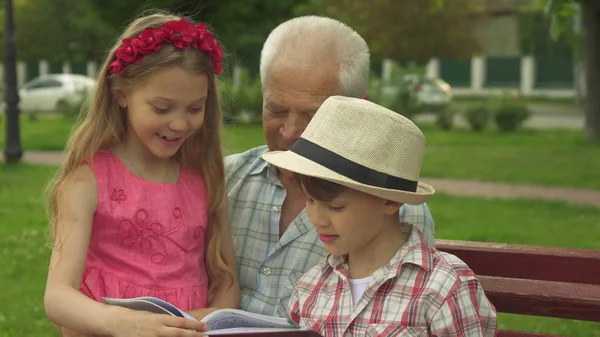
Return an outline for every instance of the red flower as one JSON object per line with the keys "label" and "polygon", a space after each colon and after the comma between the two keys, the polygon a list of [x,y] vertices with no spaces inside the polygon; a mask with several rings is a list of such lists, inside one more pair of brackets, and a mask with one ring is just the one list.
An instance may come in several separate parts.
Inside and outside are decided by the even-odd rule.
{"label": "red flower", "polygon": [[109,67],[109,73],[112,74],[120,73],[124,70],[125,66],[120,60],[116,60],[112,62]]}
{"label": "red flower", "polygon": [[196,48],[197,48],[204,51],[209,52],[212,50],[212,43],[210,42],[210,38],[207,33],[208,32],[199,31],[196,36],[195,39]]}
{"label": "red flower", "polygon": [[116,58],[122,61],[126,64],[134,62],[138,59],[139,51],[132,43],[132,38],[124,38],[121,45],[115,52]]}
{"label": "red flower", "polygon": [[186,20],[182,19],[177,21],[170,21],[166,23],[162,26],[167,35],[168,40],[172,42],[176,47],[181,48],[187,48],[191,43],[194,39],[196,32],[195,26]]}
{"label": "red flower", "polygon": [[215,61],[214,66],[214,73],[218,75],[219,74],[223,71],[223,65],[222,67],[221,63],[216,63]]}
{"label": "red flower", "polygon": [[166,22],[159,28],[150,28],[145,30],[139,35],[135,37],[123,39],[121,46],[115,52],[115,60],[110,64],[109,73],[114,74],[121,73],[128,64],[141,62],[144,56],[150,53],[159,51],[163,43],[172,43],[175,47],[183,49],[191,46],[197,49],[204,51],[210,58],[213,64],[215,74],[221,73],[223,69],[222,62],[223,52],[218,42],[208,30],[206,24],[200,23],[195,25],[184,19]]}
{"label": "red flower", "polygon": [[197,23],[195,27],[196,31],[207,31],[207,25],[203,23]]}
{"label": "red flower", "polygon": [[139,43],[140,41],[139,49],[141,53],[146,54],[159,51],[165,38],[166,38],[166,34],[163,30],[159,29],[149,29],[142,32],[139,37]]}
{"label": "red flower", "polygon": [[214,51],[216,55],[216,57],[220,60],[222,60],[223,56],[223,53],[221,48],[217,40],[213,39],[212,41],[213,43]]}

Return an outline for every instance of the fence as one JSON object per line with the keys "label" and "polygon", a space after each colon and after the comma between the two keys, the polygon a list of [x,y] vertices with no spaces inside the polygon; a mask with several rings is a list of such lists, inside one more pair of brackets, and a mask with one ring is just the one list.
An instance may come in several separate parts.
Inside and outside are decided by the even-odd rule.
{"label": "fence", "polygon": [[527,96],[572,97],[576,95],[579,87],[581,95],[585,93],[585,86],[580,75],[583,71],[578,74],[576,69],[581,68],[570,56],[544,56],[537,55],[533,56],[511,57],[475,57],[464,60],[456,60],[434,59],[430,60],[426,67],[427,76],[440,77],[453,86],[453,92],[457,95],[487,95],[505,91],[515,91]]}
{"label": "fence", "polygon": [[[453,92],[457,95],[486,95],[506,91],[516,91],[526,96],[539,96],[572,97],[577,94],[575,82],[578,77],[582,94],[586,89],[577,73],[577,66],[570,56],[537,56],[507,57],[474,57],[470,59],[462,60],[431,59],[426,66],[426,72],[429,76],[442,78],[453,86]],[[17,62],[17,79],[19,87],[28,81],[40,75],[52,73],[70,73],[79,74],[95,77],[99,65],[93,61],[77,61],[70,64],[66,62],[50,62],[43,60],[37,62]],[[384,73],[391,68],[384,65],[391,60],[380,62],[373,60],[373,69]],[[3,68],[0,64],[0,77],[3,77]]]}

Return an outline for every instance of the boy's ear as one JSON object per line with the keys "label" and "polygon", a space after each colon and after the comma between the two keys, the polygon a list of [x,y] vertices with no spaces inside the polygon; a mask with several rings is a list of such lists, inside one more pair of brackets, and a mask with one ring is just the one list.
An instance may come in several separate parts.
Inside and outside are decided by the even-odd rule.
{"label": "boy's ear", "polygon": [[384,208],[384,212],[388,215],[392,215],[398,211],[403,205],[403,203],[395,202],[396,201],[385,200]]}

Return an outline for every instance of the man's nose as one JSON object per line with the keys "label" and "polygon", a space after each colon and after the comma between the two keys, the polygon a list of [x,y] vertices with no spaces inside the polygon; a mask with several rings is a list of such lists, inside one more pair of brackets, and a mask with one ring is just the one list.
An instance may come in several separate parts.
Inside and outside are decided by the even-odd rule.
{"label": "man's nose", "polygon": [[287,143],[291,144],[295,142],[300,136],[306,127],[306,122],[294,114],[290,114],[286,120],[283,124],[281,130],[280,130],[283,140]]}

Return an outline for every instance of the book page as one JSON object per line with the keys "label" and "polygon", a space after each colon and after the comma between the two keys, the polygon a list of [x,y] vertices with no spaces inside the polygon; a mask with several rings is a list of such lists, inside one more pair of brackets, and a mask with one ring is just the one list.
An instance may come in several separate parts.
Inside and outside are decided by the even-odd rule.
{"label": "book page", "polygon": [[117,298],[110,298],[102,297],[103,301],[107,304],[120,306],[134,310],[146,311],[158,314],[167,314],[173,316],[186,318],[195,320],[194,318],[176,307],[165,301],[152,297],[142,297],[125,299]]}
{"label": "book page", "polygon": [[235,334],[237,335],[262,333],[271,332],[279,332],[296,331],[300,329],[297,329],[292,327],[288,328],[230,328],[218,330],[202,332],[210,336],[221,335]]}
{"label": "book page", "polygon": [[203,321],[209,325],[209,330],[218,330],[232,328],[296,328],[296,326],[292,325],[287,319],[278,317],[269,316],[246,312],[240,310],[230,309],[222,309],[211,313],[204,317]]}

